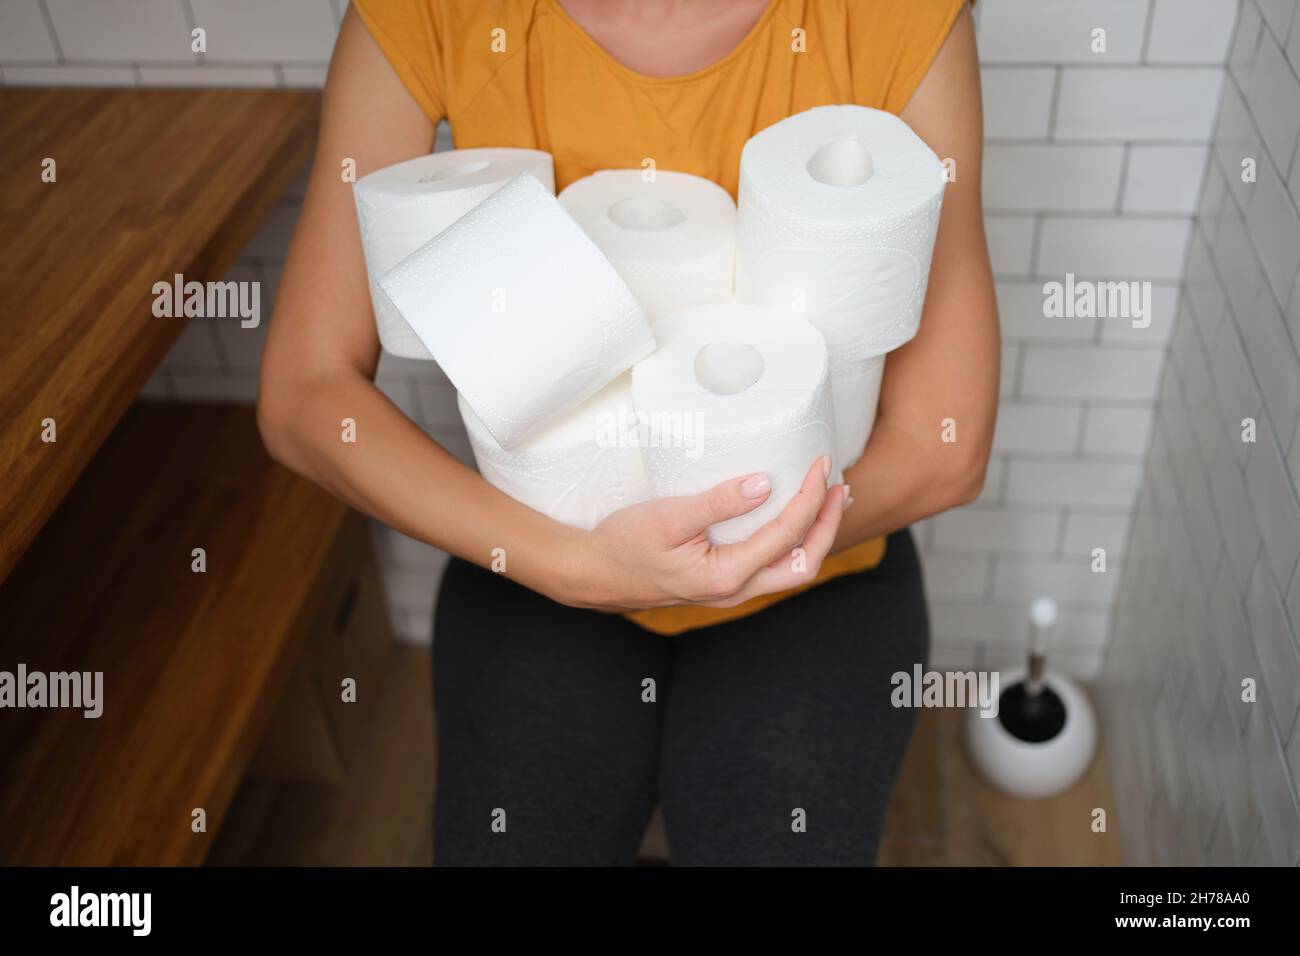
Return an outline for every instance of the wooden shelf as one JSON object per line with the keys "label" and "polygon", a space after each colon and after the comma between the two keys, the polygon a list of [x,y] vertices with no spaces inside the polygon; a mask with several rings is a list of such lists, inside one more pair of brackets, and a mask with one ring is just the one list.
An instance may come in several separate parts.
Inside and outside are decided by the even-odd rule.
{"label": "wooden shelf", "polygon": [[[0,166],[0,466],[0,582],[7,575],[183,329],[186,320],[153,316],[153,285],[180,273],[188,280],[213,281],[224,274],[273,202],[301,169],[312,147],[320,95],[293,91],[0,89],[0,142],[4,142],[4,162]],[[57,423],[57,443],[41,439],[44,419]],[[56,181],[42,181],[43,162],[54,159]]]}
{"label": "wooden shelf", "polygon": [[[312,628],[346,614],[349,565],[361,562],[369,547],[345,536],[349,512],[331,496],[271,461],[263,449],[251,407],[139,403],[123,419],[0,590],[0,670],[103,672],[103,716],[88,720],[79,709],[0,710],[0,863],[43,865],[195,864],[202,860]],[[207,811],[207,833],[191,832],[193,809]],[[206,572],[192,571],[194,548],[205,550]]]}

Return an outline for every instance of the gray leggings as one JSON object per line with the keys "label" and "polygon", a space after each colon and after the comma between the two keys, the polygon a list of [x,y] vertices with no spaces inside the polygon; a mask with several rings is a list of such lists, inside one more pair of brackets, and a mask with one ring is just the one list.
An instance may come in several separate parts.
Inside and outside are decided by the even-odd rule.
{"label": "gray leggings", "polygon": [[[439,755],[435,819],[435,861],[441,865],[613,865],[630,863],[654,806],[661,803],[673,864],[873,864],[885,811],[915,720],[915,712],[890,706],[891,675],[925,661],[929,634],[919,563],[911,535],[905,530],[890,537],[883,563],[873,570],[840,577],[743,619],[671,637],[658,636],[619,616],[561,606],[499,575],[455,559],[448,565],[438,600],[433,658]],[[647,679],[654,681],[655,702],[644,700]]]}

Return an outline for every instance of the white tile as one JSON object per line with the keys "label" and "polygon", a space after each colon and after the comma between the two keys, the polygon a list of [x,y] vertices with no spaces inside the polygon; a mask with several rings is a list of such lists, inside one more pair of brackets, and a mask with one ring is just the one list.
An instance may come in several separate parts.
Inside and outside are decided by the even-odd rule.
{"label": "white tile", "polygon": [[1220,64],[1225,61],[1240,0],[1155,0],[1147,51],[1147,62],[1203,63]]}
{"label": "white tile", "polygon": [[6,84],[14,86],[46,86],[130,88],[136,85],[135,73],[128,67],[31,66],[27,67],[4,67],[4,79]]}
{"label": "white tile", "polygon": [[985,207],[992,210],[1021,211],[1048,209],[1056,211],[1099,211],[1113,209],[1118,193],[1124,149],[1119,146],[1068,146],[1018,144],[985,146],[983,167],[983,195]]}
{"label": "white tile", "polygon": [[1005,470],[1005,460],[1000,456],[995,455],[990,457],[985,473],[984,487],[976,501],[983,504],[1000,501],[1003,477]]}
{"label": "white tile", "polygon": [[1196,214],[1198,224],[1208,239],[1212,239],[1217,235],[1218,225],[1227,195],[1227,185],[1225,177],[1219,164],[1212,154],[1206,158],[1205,179]]}
{"label": "white tile", "polygon": [[417,394],[419,398],[422,420],[429,425],[446,429],[459,427],[463,424],[458,408],[455,389],[448,381],[416,381]]}
{"label": "white tile", "polygon": [[278,204],[270,209],[257,231],[242,250],[243,255],[284,259],[299,215],[301,211],[300,207]]}
{"label": "white tile", "polygon": [[1092,572],[1089,560],[1076,558],[1047,560],[1037,559],[1030,561],[1000,557],[995,561],[994,594],[997,598],[1022,598],[1031,599],[1043,595],[1050,595],[1061,601],[1078,601],[1106,604],[1113,598],[1119,575],[1118,567],[1114,566],[1113,555],[1108,555],[1106,572]]}
{"label": "white tile", "polygon": [[447,381],[439,366],[434,361],[399,357],[387,352],[381,352],[376,375],[380,378],[406,378],[416,382],[421,381]]}
{"label": "white tile", "polygon": [[1227,62],[1232,75],[1243,88],[1247,87],[1250,73],[1253,68],[1262,22],[1258,9],[1254,3],[1248,0],[1240,4],[1240,12],[1228,55]]}
{"label": "white tile", "polygon": [[1043,511],[1022,511],[993,508],[967,507],[941,514],[931,519],[933,531],[933,546],[940,549],[984,552],[1051,553],[1055,551],[1062,519],[1059,512]]}
{"label": "white tile", "polygon": [[1057,139],[1095,139],[1141,141],[1160,140],[1186,140],[1208,143],[1222,84],[1223,71],[1216,68],[1164,68],[1095,70],[1066,68],[1062,73],[1054,134]]}
{"label": "white tile", "polygon": [[1280,726],[1292,727],[1300,707],[1300,658],[1291,627],[1267,566],[1261,557],[1251,576],[1245,602],[1251,638],[1262,667],[1262,700],[1266,701],[1274,719]]}
{"label": "white tile", "polygon": [[1265,555],[1272,570],[1273,578],[1280,588],[1285,588],[1291,580],[1300,554],[1300,505],[1279,449],[1269,429],[1260,427],[1258,443],[1250,451],[1245,475],[1247,488],[1257,524],[1262,534]]}
{"label": "white tile", "polygon": [[306,89],[320,89],[324,87],[328,70],[327,65],[323,64],[316,66],[286,66],[282,68],[285,86],[289,88]]}
{"label": "white tile", "polygon": [[[1264,160],[1262,140],[1245,100],[1233,82],[1227,82],[1225,86],[1214,143],[1214,150],[1229,192],[1236,201],[1236,205],[1243,210],[1248,209],[1253,199],[1255,183],[1245,179],[1247,174],[1244,166],[1248,161],[1256,166]],[[1224,215],[1230,211],[1225,208]]]}
{"label": "white tile", "polygon": [[1044,68],[986,67],[981,69],[982,99],[985,137],[991,139],[1043,139],[1047,138],[1056,71]]}
{"label": "white tile", "polygon": [[[982,7],[978,36],[981,58],[986,62],[1054,62],[1100,64],[1137,62],[1142,48],[1148,10],[1148,0],[1090,0],[1084,4],[1077,0],[982,0],[977,6]],[[1106,52],[1093,52],[1093,30],[1105,29]]]}
{"label": "white tile", "polygon": [[57,60],[57,55],[40,9],[39,0],[9,0],[0,6],[0,61],[11,63],[28,61],[39,62]]}
{"label": "white tile", "polygon": [[1108,558],[1124,555],[1130,519],[1127,515],[1115,514],[1101,514],[1073,511],[1067,514],[1063,547],[1063,553],[1090,557],[1094,548],[1105,548]]}
{"label": "white tile", "polygon": [[1288,443],[1300,420],[1300,360],[1276,303],[1268,289],[1261,289],[1252,315],[1240,325],[1247,355],[1270,417],[1281,441]]}
{"label": "white tile", "polygon": [[932,641],[927,659],[927,668],[943,671],[948,670],[967,670],[976,667],[978,643],[970,641],[937,639]]}
{"label": "white tile", "polygon": [[1035,222],[1033,217],[988,216],[985,220],[986,235],[994,274],[1001,276],[1024,276],[1029,274],[1034,242]]}
{"label": "white tile", "polygon": [[1291,30],[1285,44],[1285,49],[1287,57],[1293,67],[1300,66],[1300,25],[1300,16],[1293,19]]}
{"label": "white tile", "polygon": [[1011,460],[1006,498],[1012,502],[1068,506],[1101,506],[1130,507],[1136,494],[1142,471],[1142,465],[1125,463],[1105,463],[1086,461],[1051,461]]}
{"label": "white tile", "polygon": [[[211,322],[205,319],[193,319],[188,321],[180,334],[163,360],[163,365],[170,370],[218,370],[222,368],[220,352],[215,339],[215,331]],[[180,322],[180,319],[156,319],[161,322]]]}
{"label": "white tile", "polygon": [[1000,351],[1000,380],[999,384],[1000,396],[1014,396],[1018,390],[1018,383],[1021,348],[1015,344],[1003,344]]}
{"label": "white tile", "polygon": [[1298,273],[1290,295],[1286,316],[1286,323],[1293,341],[1300,349],[1300,273]]}
{"label": "white tile", "polygon": [[1145,452],[1149,442],[1154,413],[1151,407],[1107,407],[1094,405],[1088,409],[1084,431],[1082,449],[1085,454],[1127,455],[1142,456]]}
{"label": "white tile", "polygon": [[1045,398],[1092,398],[1122,400],[1151,400],[1155,397],[1164,355],[1153,350],[1135,349],[1078,347],[1030,346],[1026,348],[1021,383],[1021,395]]}
{"label": "white tile", "polygon": [[328,0],[279,0],[271,4],[263,0],[191,0],[196,24],[207,31],[207,56],[218,61],[325,62],[330,58],[336,31],[334,13]]}
{"label": "white tile", "polygon": [[250,265],[237,265],[228,270],[222,281],[228,282],[256,283],[258,287],[260,319],[259,325],[245,328],[240,318],[216,318],[204,320],[214,331],[228,366],[235,370],[256,372],[259,368],[270,322],[271,309],[261,277],[260,270]]}
{"label": "white tile", "polygon": [[1050,217],[1044,218],[1037,270],[1040,275],[1057,277],[1072,273],[1079,277],[1094,277],[1106,280],[1128,279],[1157,281],[1163,279],[1180,280],[1191,223],[1186,220],[1073,217]]}
{"label": "white tile", "polygon": [[1222,416],[1231,438],[1240,438],[1242,419],[1249,417],[1258,419],[1261,403],[1261,398],[1235,325],[1231,323],[1224,323],[1213,343],[1211,370]]}
{"label": "white tile", "polygon": [[183,400],[226,402],[241,404],[254,404],[257,398],[258,380],[256,374],[203,374],[172,370],[170,374],[176,399]]}
{"label": "white tile", "polygon": [[341,23],[342,20],[348,7],[348,0],[333,0],[333,4],[335,13],[336,20]]}
{"label": "white tile", "polygon": [[1262,819],[1261,842],[1268,848],[1271,858],[1286,866],[1294,865],[1300,856],[1300,812],[1293,796],[1280,738],[1273,721],[1266,710],[1258,708],[1251,714],[1244,743],[1251,780]]}
{"label": "white tile", "polygon": [[1023,282],[1001,281],[995,285],[1003,339],[1026,340],[1049,340],[1092,341],[1096,336],[1098,320],[1094,318],[1048,317],[1044,315],[1046,296],[1043,290],[1043,283],[1037,281]]}
{"label": "white tile", "polygon": [[1121,209],[1126,212],[1195,213],[1209,151],[1208,147],[1196,146],[1135,146],[1131,148]]}
{"label": "white tile", "polygon": [[412,421],[423,426],[421,419],[419,403],[416,397],[413,384],[405,379],[387,379],[380,377],[375,382],[377,388]]}
{"label": "white tile", "polygon": [[1211,471],[1211,488],[1217,521],[1224,540],[1224,548],[1236,587],[1244,593],[1248,586],[1249,575],[1262,545],[1262,539],[1251,509],[1243,475],[1232,459],[1222,459]]}
{"label": "white tile", "polygon": [[1286,37],[1293,18],[1295,7],[1295,0],[1257,0],[1259,8],[1267,25],[1277,38],[1282,39]]}
{"label": "white tile", "polygon": [[993,446],[996,451],[1025,452],[1072,452],[1077,444],[1082,416],[1082,406],[1075,404],[1062,404],[1001,402],[998,411]]}
{"label": "white tile", "polygon": [[1141,320],[1135,315],[1131,318],[1109,318],[1102,321],[1100,341],[1104,344],[1139,347],[1163,348],[1168,345],[1172,335],[1179,298],[1179,288],[1174,285],[1151,285],[1149,298],[1143,294],[1145,314]]}
{"label": "white tile", "polygon": [[378,562],[384,567],[412,569],[432,571],[442,568],[450,557],[446,553],[423,542],[410,537],[380,523],[372,521],[372,532]]}
{"label": "white tile", "polygon": [[1238,317],[1249,315],[1260,287],[1265,281],[1262,269],[1247,233],[1244,221],[1235,209],[1228,209],[1220,222],[1219,236],[1212,250],[1233,313]]}
{"label": "white tile", "polygon": [[1249,86],[1245,91],[1248,104],[1261,132],[1264,141],[1276,164],[1285,169],[1291,161],[1300,124],[1300,83],[1277,42],[1267,30],[1262,38]]}
{"label": "white tile", "polygon": [[937,596],[960,597],[979,597],[984,595],[989,572],[990,562],[987,557],[926,553],[923,556],[923,571],[927,594]]}
{"label": "white tile", "polygon": [[140,71],[140,84],[145,87],[272,88],[278,86],[275,72],[272,67],[215,67],[206,65],[189,67],[181,66],[143,66]]}
{"label": "white tile", "polygon": [[1195,319],[1203,334],[1206,329],[1216,328],[1226,305],[1226,292],[1211,255],[1209,246],[1202,231],[1198,229],[1194,231],[1189,250],[1185,283],[1186,299],[1191,305]]}
{"label": "white tile", "polygon": [[436,575],[428,570],[416,568],[396,568],[390,567],[385,569],[382,576],[385,593],[390,604],[426,612],[433,608],[436,591]]}
{"label": "white tile", "polygon": [[[1271,161],[1261,162],[1256,198],[1247,214],[1246,227],[1258,254],[1266,278],[1278,302],[1285,302],[1300,267],[1300,218],[1283,183],[1273,167]],[[1300,116],[1300,98],[1295,105]]]}
{"label": "white tile", "polygon": [[191,49],[191,37],[182,6],[172,0],[45,0],[64,56],[67,60],[192,63],[197,58]]}

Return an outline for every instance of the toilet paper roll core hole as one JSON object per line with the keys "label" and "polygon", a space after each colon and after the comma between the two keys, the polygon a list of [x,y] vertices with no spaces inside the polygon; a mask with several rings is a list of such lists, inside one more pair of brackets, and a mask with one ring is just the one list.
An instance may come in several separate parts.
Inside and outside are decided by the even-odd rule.
{"label": "toilet paper roll core hole", "polygon": [[491,165],[489,161],[471,161],[453,165],[442,169],[435,170],[420,178],[419,182],[423,183],[442,182],[460,178],[482,171]]}
{"label": "toilet paper roll core hole", "polygon": [[626,229],[638,231],[657,231],[671,228],[685,221],[686,216],[677,206],[659,197],[641,195],[628,197],[612,204],[608,210],[608,216],[617,225]]}
{"label": "toilet paper roll core hole", "polygon": [[870,151],[857,135],[845,135],[829,141],[816,150],[807,163],[807,171],[814,180],[826,185],[841,187],[861,186],[874,175],[874,164]]}
{"label": "toilet paper roll core hole", "polygon": [[751,345],[740,342],[723,340],[708,343],[700,347],[696,354],[694,368],[697,382],[707,390],[719,395],[732,395],[745,391],[761,378],[765,369],[765,362],[761,353]]}

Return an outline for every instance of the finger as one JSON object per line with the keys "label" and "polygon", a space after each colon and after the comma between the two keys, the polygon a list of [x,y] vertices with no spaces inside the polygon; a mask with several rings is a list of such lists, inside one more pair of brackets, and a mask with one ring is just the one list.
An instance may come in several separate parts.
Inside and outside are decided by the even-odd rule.
{"label": "finger", "polygon": [[846,486],[837,486],[829,491],[824,503],[800,548],[801,554],[793,550],[756,573],[735,593],[714,601],[706,602],[707,606],[731,607],[758,596],[787,590],[807,584],[815,579],[827,554],[834,543],[848,498]]}
{"label": "finger", "polygon": [[799,491],[776,518],[759,528],[746,542],[721,546],[715,549],[716,559],[719,563],[747,579],[767,565],[787,554],[802,541],[821,510],[827,495],[826,477],[829,470],[829,457],[824,456],[814,463],[806,475]]}
{"label": "finger", "polygon": [[770,481],[765,474],[757,473],[724,482],[701,494],[661,499],[661,515],[674,540],[686,541],[697,536],[711,525],[748,513],[766,501],[770,496],[771,488]]}

